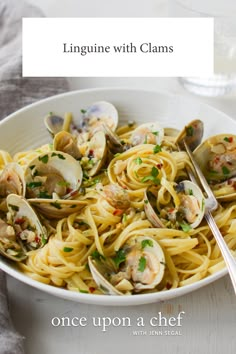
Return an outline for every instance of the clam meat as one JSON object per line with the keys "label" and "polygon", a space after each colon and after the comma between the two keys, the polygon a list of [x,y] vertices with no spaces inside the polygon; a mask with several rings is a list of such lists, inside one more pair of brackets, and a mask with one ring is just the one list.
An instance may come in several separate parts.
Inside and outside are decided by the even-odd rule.
{"label": "clam meat", "polygon": [[115,257],[108,259],[105,258],[95,259],[91,256],[89,258],[89,265],[93,278],[104,294],[115,295],[122,295],[139,292],[144,290],[153,289],[160,283],[164,275],[165,267],[165,259],[163,251],[159,243],[150,237],[144,236],[131,237],[124,245],[123,248],[118,251]]}

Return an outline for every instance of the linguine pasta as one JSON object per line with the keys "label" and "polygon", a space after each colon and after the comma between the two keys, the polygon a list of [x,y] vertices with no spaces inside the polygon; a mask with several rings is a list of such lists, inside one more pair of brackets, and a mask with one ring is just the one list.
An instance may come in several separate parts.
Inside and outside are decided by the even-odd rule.
{"label": "linguine pasta", "polygon": [[[154,287],[140,292],[154,292],[178,288],[196,282],[216,272],[225,267],[220,251],[208,226],[204,220],[195,228],[191,228],[188,223],[175,222],[169,217],[171,206],[179,204],[179,197],[175,187],[180,181],[188,179],[186,171],[186,167],[193,169],[186,153],[178,151],[173,139],[165,135],[160,145],[147,142],[136,145],[121,153],[109,153],[101,169],[96,175],[89,177],[84,167],[84,176],[82,185],[83,193],[79,193],[74,199],[86,202],[85,206],[79,211],[75,213],[71,208],[71,214],[58,220],[43,217],[43,222],[50,231],[50,236],[47,243],[43,247],[27,252],[27,259],[18,263],[21,270],[30,277],[40,282],[75,291],[87,293],[102,294],[101,290],[93,278],[88,265],[89,256],[111,263],[120,255],[119,251],[132,239],[144,236],[158,242],[164,254],[165,259],[163,279]],[[236,206],[234,202],[221,203],[213,214],[217,224],[224,238],[231,250],[236,250]],[[0,171],[12,160],[22,166],[24,170],[31,160],[43,153],[49,153],[52,149],[52,145],[48,144],[36,150],[21,152],[12,157],[6,152],[0,150]],[[149,187],[156,198],[155,209],[163,223],[164,227],[156,228],[149,220],[145,212],[145,192]],[[123,142],[129,143],[135,126],[124,125],[118,128],[116,133]],[[106,186],[117,185],[126,193],[110,195]],[[81,151],[85,151],[86,141],[81,146]],[[137,293],[131,290],[123,293],[132,294]]]}

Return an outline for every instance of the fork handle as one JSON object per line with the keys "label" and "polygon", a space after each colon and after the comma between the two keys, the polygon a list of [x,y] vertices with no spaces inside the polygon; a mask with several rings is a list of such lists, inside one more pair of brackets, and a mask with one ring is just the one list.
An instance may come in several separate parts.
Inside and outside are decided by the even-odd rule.
{"label": "fork handle", "polygon": [[209,211],[205,213],[205,218],[215,238],[228,269],[231,280],[234,288],[235,293],[236,295],[236,260],[233,256],[226,243],[221,233],[220,232],[218,227],[210,211]]}

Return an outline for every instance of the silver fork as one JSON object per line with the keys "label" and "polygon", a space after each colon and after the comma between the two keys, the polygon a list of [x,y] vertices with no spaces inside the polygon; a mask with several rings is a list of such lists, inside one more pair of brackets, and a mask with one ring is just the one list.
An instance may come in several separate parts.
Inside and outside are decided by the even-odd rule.
{"label": "silver fork", "polygon": [[[236,261],[228,247],[210,211],[217,209],[218,203],[210,187],[207,182],[190,149],[185,140],[184,145],[187,153],[194,167],[196,174],[198,177],[200,182],[208,197],[208,203],[204,217],[210,228],[213,234],[220,249],[221,253],[223,257],[228,270],[235,293],[236,295]],[[190,172],[189,176],[192,181],[196,183],[195,177]]]}

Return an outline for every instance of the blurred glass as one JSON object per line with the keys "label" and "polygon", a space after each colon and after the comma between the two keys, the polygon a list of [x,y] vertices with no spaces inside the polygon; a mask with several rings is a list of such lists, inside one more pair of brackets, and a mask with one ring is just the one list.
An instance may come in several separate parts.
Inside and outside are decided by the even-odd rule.
{"label": "blurred glass", "polygon": [[215,74],[210,77],[183,77],[179,79],[183,86],[188,90],[196,94],[207,96],[219,96],[229,94],[236,93],[236,0],[169,0],[169,17],[214,17],[214,70]]}

